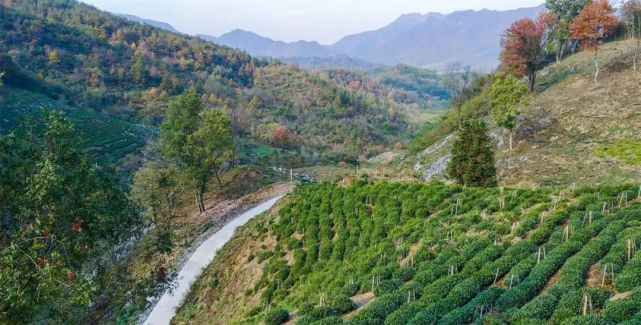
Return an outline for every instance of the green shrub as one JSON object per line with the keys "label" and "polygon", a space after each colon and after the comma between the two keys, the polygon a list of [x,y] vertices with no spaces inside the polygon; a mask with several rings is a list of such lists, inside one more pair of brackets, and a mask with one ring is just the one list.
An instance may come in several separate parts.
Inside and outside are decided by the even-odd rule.
{"label": "green shrub", "polygon": [[266,325],[279,325],[284,323],[288,321],[289,319],[289,314],[287,310],[283,309],[273,309],[267,312],[266,312],[263,318],[263,322],[264,321]]}

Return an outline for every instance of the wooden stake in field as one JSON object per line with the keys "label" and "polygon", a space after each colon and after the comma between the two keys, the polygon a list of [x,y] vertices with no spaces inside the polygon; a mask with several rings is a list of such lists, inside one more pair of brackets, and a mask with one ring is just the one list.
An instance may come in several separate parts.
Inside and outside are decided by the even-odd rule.
{"label": "wooden stake in field", "polygon": [[632,259],[632,258],[636,252],[637,248],[636,243],[634,239],[628,239],[627,244],[627,259],[628,261]]}
{"label": "wooden stake in field", "polygon": [[615,275],[613,266],[611,263],[610,265],[606,264],[607,265],[604,265],[602,277],[601,286],[604,287],[606,282],[606,280],[608,277],[608,275],[610,275],[611,283],[614,283]]}
{"label": "wooden stake in field", "polygon": [[[513,284],[515,277],[515,276],[513,273],[510,278],[509,289],[512,289]],[[516,276],[517,280],[518,282],[518,276]]]}
{"label": "wooden stake in field", "polygon": [[372,279],[372,287],[371,291],[374,292],[375,288],[380,284],[380,276],[373,276]]}
{"label": "wooden stake in field", "polygon": [[545,259],[546,257],[546,253],[545,248],[544,246],[540,246],[538,250],[537,257],[537,264],[539,264],[541,260]]}
{"label": "wooden stake in field", "polygon": [[563,236],[563,240],[564,242],[569,240],[570,229],[569,225],[566,225],[564,231]]}
{"label": "wooden stake in field", "polygon": [[592,301],[590,296],[586,293],[585,293],[583,297],[582,306],[582,315],[585,316],[589,314],[592,314],[593,310]]}

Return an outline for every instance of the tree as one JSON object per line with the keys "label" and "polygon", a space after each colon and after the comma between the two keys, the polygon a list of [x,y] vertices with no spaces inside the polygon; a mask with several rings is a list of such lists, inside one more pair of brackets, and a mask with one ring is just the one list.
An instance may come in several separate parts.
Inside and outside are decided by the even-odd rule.
{"label": "tree", "polygon": [[78,148],[77,132],[72,125],[59,111],[45,112],[42,121],[29,120],[11,133],[0,137],[0,255],[0,323],[31,323],[35,316],[51,318],[46,323],[72,323],[77,320],[76,315],[87,307],[97,296],[101,289],[95,275],[101,273],[100,261],[111,251],[105,248],[117,247],[138,232],[140,223],[139,215],[116,178],[113,170],[95,166],[89,157]]}
{"label": "tree", "polygon": [[476,76],[471,70],[470,66],[463,66],[459,63],[455,63],[448,66],[442,80],[444,87],[449,90],[452,96],[452,102],[457,109],[458,117],[457,116],[459,128],[461,128],[461,112],[463,104],[469,99],[469,89]]}
{"label": "tree", "polygon": [[536,72],[540,63],[544,60],[544,56],[546,25],[545,16],[540,16],[536,21],[526,18],[513,23],[506,31],[501,40],[501,45],[503,49],[501,56],[502,63],[507,70],[518,76],[528,76],[529,84],[530,91],[534,91],[536,79]]}
{"label": "tree", "polygon": [[136,172],[132,189],[132,198],[143,207],[147,208],[146,218],[149,223],[155,227],[156,235],[156,247],[159,252],[170,252],[172,245],[172,238],[171,240],[173,221],[176,217],[175,208],[176,208],[175,199],[176,193],[181,191],[181,180],[177,168],[173,165],[164,167],[155,162],[150,162]]}
{"label": "tree", "polygon": [[570,27],[575,19],[586,5],[592,3],[592,0],[546,0],[546,8],[554,15],[558,18],[558,27],[554,36],[557,44],[557,62],[561,61],[563,57],[563,54],[567,47],[570,39]]}
{"label": "tree", "polygon": [[452,157],[447,169],[448,175],[462,185],[480,187],[492,187],[497,185],[495,162],[494,154],[488,134],[486,122],[476,119],[464,121],[456,139],[452,151]]}
{"label": "tree", "polygon": [[594,60],[596,69],[595,71],[594,82],[598,84],[599,69],[598,54],[599,44],[603,39],[613,34],[618,25],[618,21],[617,17],[613,15],[614,11],[607,0],[599,0],[586,6],[581,12],[572,25],[572,39],[577,40],[581,42],[581,46],[585,49],[594,51]]}
{"label": "tree", "polygon": [[135,83],[141,85],[145,83],[147,73],[144,58],[145,57],[141,54],[136,54],[135,58],[136,56],[135,62],[131,67],[131,74],[133,79]]}
{"label": "tree", "polygon": [[209,176],[213,172],[220,186],[223,186],[218,175],[233,146],[231,134],[231,122],[218,110],[209,110],[204,113],[201,101],[194,88],[188,90],[169,104],[166,121],[161,125],[160,149],[166,157],[177,161],[179,166],[188,178],[192,180],[196,189],[196,202],[200,212],[204,211],[203,195],[207,192]]}
{"label": "tree", "polygon": [[56,50],[52,50],[49,54],[49,64],[52,65],[58,65],[60,62],[59,56],[57,51]]}
{"label": "tree", "polygon": [[634,50],[633,63],[634,72],[637,73],[637,61],[640,45],[641,47],[641,0],[629,0],[624,3],[622,10],[623,13],[622,18],[628,29],[628,36],[636,40],[636,45]]}
{"label": "tree", "polygon": [[292,143],[294,135],[289,129],[286,125],[279,125],[273,132],[272,137],[274,144],[280,147],[281,149],[286,146]]}
{"label": "tree", "polygon": [[[203,120],[200,127],[188,143],[188,146],[192,148],[196,156],[200,158],[202,163],[209,171],[213,172],[218,184],[222,187],[222,183],[219,176],[225,162],[231,158],[233,146],[231,121],[219,110],[214,109],[206,111],[202,115]],[[204,191],[206,188],[206,183],[200,185]]]}
{"label": "tree", "polygon": [[0,88],[3,87],[4,83],[3,82],[4,72],[0,72]]}
{"label": "tree", "polygon": [[492,113],[497,125],[508,129],[510,133],[509,146],[511,151],[513,147],[513,129],[517,123],[517,118],[519,114],[518,107],[523,104],[524,99],[527,95],[528,91],[527,87],[521,82],[513,76],[505,73],[497,73],[494,78],[494,81],[489,91],[488,95],[492,108]]}

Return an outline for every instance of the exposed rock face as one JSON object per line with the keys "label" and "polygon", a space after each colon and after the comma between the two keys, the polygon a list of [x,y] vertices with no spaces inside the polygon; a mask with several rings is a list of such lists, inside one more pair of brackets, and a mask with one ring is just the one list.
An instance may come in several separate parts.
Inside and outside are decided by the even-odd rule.
{"label": "exposed rock face", "polygon": [[430,180],[436,176],[439,176],[444,174],[451,159],[451,155],[448,154],[435,162],[427,169],[424,171],[423,176],[423,180],[426,182],[430,181]]}
{"label": "exposed rock face", "polygon": [[424,158],[433,154],[447,145],[454,139],[455,134],[453,132],[443,139],[429,147],[423,151],[417,156],[420,158]]}

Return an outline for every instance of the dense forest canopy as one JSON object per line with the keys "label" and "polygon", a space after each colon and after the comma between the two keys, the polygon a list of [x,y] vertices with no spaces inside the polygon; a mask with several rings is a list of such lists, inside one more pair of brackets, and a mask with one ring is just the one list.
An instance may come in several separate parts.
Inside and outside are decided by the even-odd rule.
{"label": "dense forest canopy", "polygon": [[[401,78],[358,76],[365,82],[344,84],[292,66],[253,58],[245,53],[185,35],[173,33],[129,21],[72,0],[53,1],[49,0],[27,1],[8,0],[0,4],[0,50],[6,54],[0,62],[7,75],[5,79],[8,86],[35,89],[57,100],[61,100],[77,107],[89,107],[133,122],[159,125],[164,118],[168,101],[190,87],[196,88],[206,108],[223,109],[232,120],[236,134],[271,146],[271,135],[278,126],[286,126],[301,139],[288,149],[307,163],[322,161],[352,161],[378,153],[415,131],[416,127],[408,115],[409,110],[422,110],[441,105],[439,101],[448,97],[438,86],[437,80],[424,78],[416,84]],[[413,99],[420,99],[417,106]]]}

